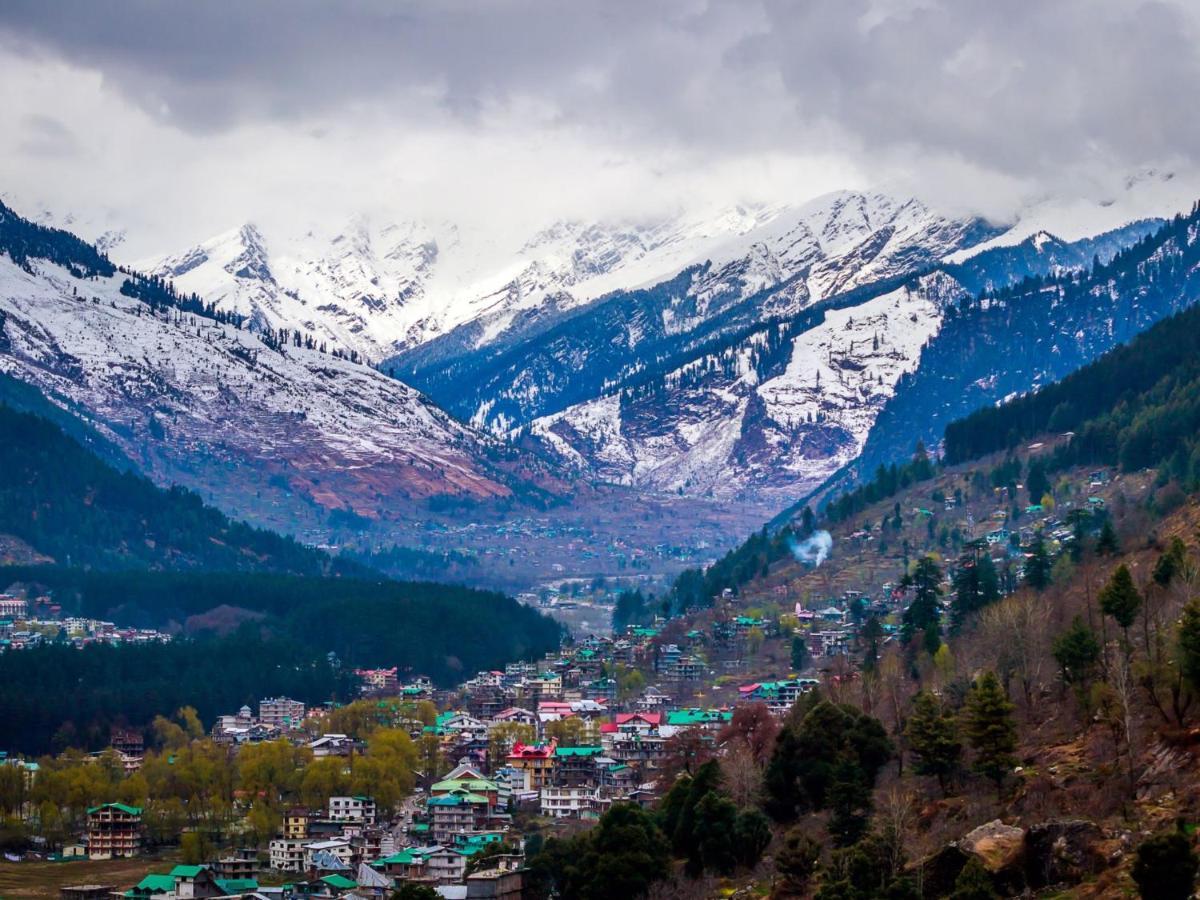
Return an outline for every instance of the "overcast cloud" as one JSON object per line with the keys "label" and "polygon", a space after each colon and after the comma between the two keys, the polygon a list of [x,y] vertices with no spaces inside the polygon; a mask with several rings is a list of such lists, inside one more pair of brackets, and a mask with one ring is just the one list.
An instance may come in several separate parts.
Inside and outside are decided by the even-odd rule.
{"label": "overcast cloud", "polygon": [[508,227],[555,217],[654,213],[688,204],[800,199],[837,187],[901,182],[935,201],[1000,216],[1045,192],[1102,196],[1141,169],[1192,172],[1200,155],[1200,123],[1190,99],[1200,78],[1199,3],[1123,0],[752,0],[737,2],[610,0],[391,3],[266,0],[238,4],[8,0],[0,6],[0,193],[130,225],[140,251],[167,250],[249,218],[299,220],[363,211],[442,217]]}

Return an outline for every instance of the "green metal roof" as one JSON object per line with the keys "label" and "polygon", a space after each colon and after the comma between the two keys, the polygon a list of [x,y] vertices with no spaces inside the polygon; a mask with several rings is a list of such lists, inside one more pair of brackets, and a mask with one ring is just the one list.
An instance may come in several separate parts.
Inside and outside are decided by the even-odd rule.
{"label": "green metal roof", "polygon": [[412,864],[414,860],[413,854],[409,851],[405,850],[393,854],[387,857],[377,860],[372,866],[378,866],[390,864]]}
{"label": "green metal roof", "polygon": [[732,712],[712,709],[703,709],[691,708],[671,711],[667,713],[667,724],[678,726],[696,725],[731,720]]}
{"label": "green metal roof", "polygon": [[130,815],[142,815],[142,807],[136,807],[121,803],[114,802],[112,803],[105,803],[95,807],[90,808],[86,811],[90,815],[103,809],[110,808],[118,809]]}
{"label": "green metal roof", "polygon": [[485,779],[473,779],[461,778],[447,780],[436,783],[430,788],[431,792],[443,791],[450,792],[456,791],[483,792],[495,791],[499,789],[496,782]]}
{"label": "green metal roof", "polygon": [[174,876],[167,874],[148,874],[137,884],[133,890],[135,892],[168,892],[174,890],[175,883]]}
{"label": "green metal roof", "polygon": [[235,879],[217,879],[216,884],[223,890],[227,892],[240,892],[257,890],[259,885],[256,879],[250,878],[239,878]]}
{"label": "green metal roof", "polygon": [[176,865],[170,873],[171,877],[197,877],[206,867],[199,865]]}
{"label": "green metal roof", "polygon": [[339,874],[332,874],[323,877],[320,880],[331,887],[351,889],[357,886],[357,882]]}
{"label": "green metal roof", "polygon": [[603,752],[602,746],[578,746],[576,747],[556,747],[555,755],[559,757],[584,757],[597,755]]}

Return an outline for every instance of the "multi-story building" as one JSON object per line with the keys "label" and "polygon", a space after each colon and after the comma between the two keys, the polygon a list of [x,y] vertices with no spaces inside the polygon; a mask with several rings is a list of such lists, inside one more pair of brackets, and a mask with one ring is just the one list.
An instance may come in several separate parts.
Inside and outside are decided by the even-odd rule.
{"label": "multi-story building", "polygon": [[391,668],[365,669],[356,669],[355,674],[361,681],[361,689],[363,693],[389,693],[394,694],[398,691],[399,685],[396,666]]}
{"label": "multi-story building", "polygon": [[492,821],[493,807],[486,796],[469,792],[458,791],[429,798],[427,805],[433,839],[440,842],[448,842],[456,835],[465,835],[475,833],[486,829]]}
{"label": "multi-story building", "polygon": [[299,872],[305,870],[306,849],[310,841],[302,838],[277,838],[270,841],[268,848],[270,867],[275,870],[289,872]]}
{"label": "multi-story building", "polygon": [[540,792],[540,811],[543,816],[555,818],[583,818],[595,813],[598,794],[595,788],[585,786],[555,787],[543,787]]}
{"label": "multi-story building", "polygon": [[556,786],[571,787],[595,784],[597,777],[596,759],[602,756],[603,748],[597,744],[593,746],[561,747],[556,748],[555,757],[556,765],[552,781]]}
{"label": "multi-story building", "polygon": [[28,606],[27,600],[6,594],[0,594],[0,618],[11,619],[22,619],[27,616]]}
{"label": "multi-story building", "polygon": [[376,817],[376,802],[370,797],[360,796],[338,796],[330,797],[328,803],[328,815],[330,820],[338,822],[350,822],[368,824],[374,824]]}
{"label": "multi-story building", "polygon": [[142,808],[119,803],[107,803],[89,809],[87,813],[88,855],[94,859],[104,859],[120,857],[132,857],[138,855],[141,849],[141,826]]}
{"label": "multi-story building", "polygon": [[308,837],[308,827],[311,816],[308,810],[300,807],[295,807],[288,810],[285,814],[282,825],[282,834],[285,839],[302,840]]}
{"label": "multi-story building", "polygon": [[284,697],[277,698],[267,698],[260,701],[259,708],[259,720],[264,724],[286,730],[299,727],[305,718],[306,707],[304,703]]}
{"label": "multi-story building", "polygon": [[556,741],[552,740],[546,743],[530,745],[518,742],[513,747],[507,759],[507,767],[523,773],[525,782],[522,788],[526,790],[539,790],[551,781],[555,765]]}
{"label": "multi-story building", "polygon": [[237,850],[233,855],[222,857],[212,864],[213,873],[219,880],[245,880],[255,878],[258,868],[257,852],[255,848],[245,848]]}

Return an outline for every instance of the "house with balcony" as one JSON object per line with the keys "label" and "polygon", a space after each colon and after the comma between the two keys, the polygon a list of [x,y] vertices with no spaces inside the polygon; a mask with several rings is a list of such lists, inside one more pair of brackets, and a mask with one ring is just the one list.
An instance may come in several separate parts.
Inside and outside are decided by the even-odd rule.
{"label": "house with balcony", "polygon": [[88,856],[93,859],[106,859],[138,856],[141,850],[142,838],[142,808],[120,803],[106,803],[87,810],[87,836]]}

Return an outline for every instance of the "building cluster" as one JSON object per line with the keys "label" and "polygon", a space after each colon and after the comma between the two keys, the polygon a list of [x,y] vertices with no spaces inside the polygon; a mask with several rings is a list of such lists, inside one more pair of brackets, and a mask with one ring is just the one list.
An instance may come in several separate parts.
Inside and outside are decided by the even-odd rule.
{"label": "building cluster", "polygon": [[171,641],[171,635],[152,629],[121,627],[112,622],[82,617],[63,617],[61,606],[47,597],[30,598],[0,593],[0,652],[20,650],[30,647],[53,643],[68,643],[76,647],[102,643],[112,645],[157,643]]}
{"label": "building cluster", "polygon": [[[521,822],[531,817],[562,824],[595,820],[616,802],[648,804],[661,792],[660,776],[671,767],[672,741],[685,733],[715,747],[739,704],[763,703],[779,717],[817,680],[795,677],[738,684],[735,673],[744,672],[746,652],[767,635],[781,637],[778,622],[750,615],[725,615],[691,632],[665,623],[631,626],[622,636],[585,638],[539,660],[511,663],[501,670],[481,671],[452,690],[436,690],[428,679],[401,680],[397,668],[356,670],[365,702],[373,705],[379,723],[404,730],[441,764],[397,810],[382,812],[368,796],[333,796],[322,809],[289,808],[264,854],[237,852],[203,866],[182,866],[169,873],[150,875],[122,897],[340,897],[385,896],[407,881],[428,884],[444,897],[520,898],[525,874]],[[345,758],[347,767],[368,749],[363,742],[338,731],[328,707],[311,708],[289,697],[271,697],[217,718],[210,736],[233,754],[252,742],[283,739],[309,748],[314,758]],[[88,834],[81,851],[92,856],[134,856],[141,851],[141,809],[109,802],[89,812]],[[140,734],[113,731],[112,747],[132,770],[141,762]],[[258,887],[263,869],[289,882],[283,887]],[[702,694],[715,679],[729,682],[721,698]],[[418,717],[421,700],[433,705]]]}
{"label": "building cluster", "polygon": [[232,744],[255,743],[267,740],[277,740],[292,732],[298,733],[307,716],[307,706],[302,702],[285,697],[260,699],[257,716],[249,706],[242,706],[237,713],[218,716],[211,730],[212,739],[219,744]]}

